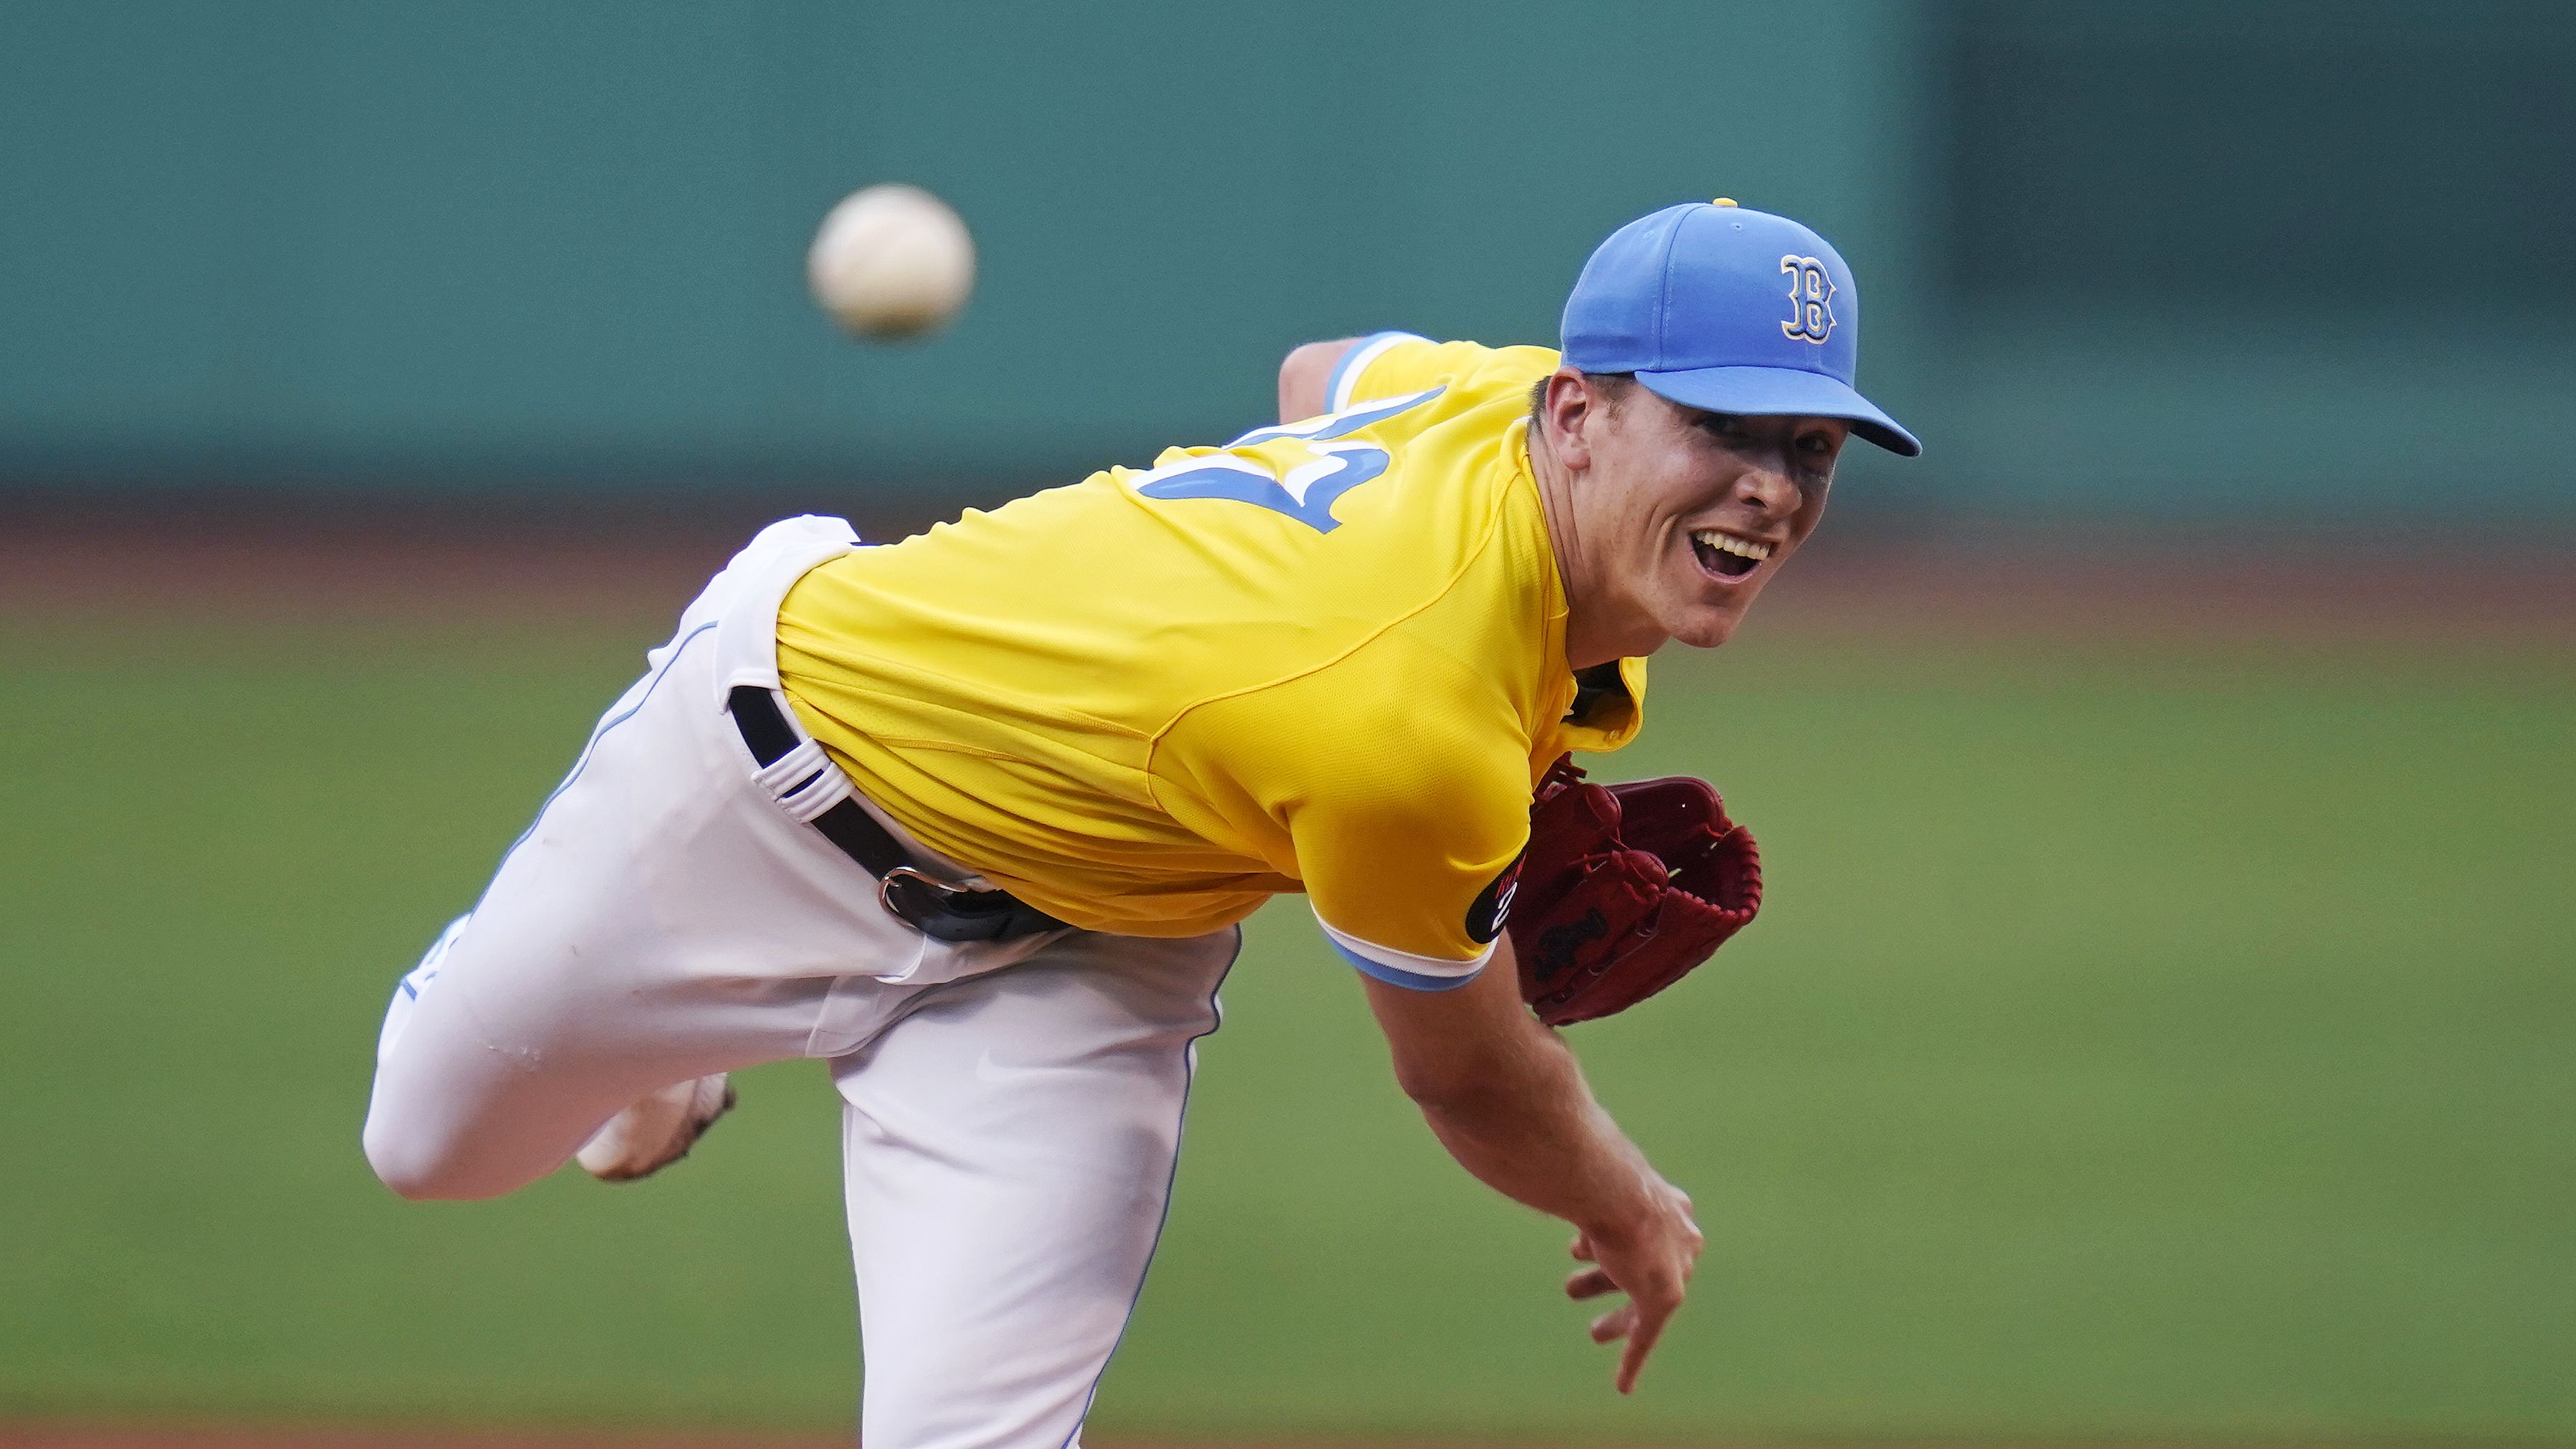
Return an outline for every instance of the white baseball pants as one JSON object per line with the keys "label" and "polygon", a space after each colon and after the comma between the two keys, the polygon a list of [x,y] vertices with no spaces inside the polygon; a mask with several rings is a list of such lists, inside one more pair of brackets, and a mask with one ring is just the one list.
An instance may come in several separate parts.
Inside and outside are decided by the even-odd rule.
{"label": "white baseball pants", "polygon": [[[845,1178],[866,1375],[860,1438],[871,1449],[1062,1449],[1076,1442],[1092,1393],[1137,1296],[1167,1205],[1196,1040],[1217,1026],[1216,988],[1240,944],[1235,929],[1181,940],[1120,937],[1069,929],[1001,943],[931,941],[880,908],[874,879],[803,820],[841,795],[756,765],[723,707],[729,689],[749,682],[775,688],[774,613],[794,578],[855,542],[840,520],[798,519],[771,526],[720,574],[617,704],[470,914],[453,923],[396,991],[383,1028],[363,1146],[379,1177],[407,1197],[478,1198],[502,1194],[556,1170],[614,1113],[651,1091],[694,1077],[797,1056],[828,1058],[844,1105]],[[908,841],[926,870],[969,881],[967,872]]]}

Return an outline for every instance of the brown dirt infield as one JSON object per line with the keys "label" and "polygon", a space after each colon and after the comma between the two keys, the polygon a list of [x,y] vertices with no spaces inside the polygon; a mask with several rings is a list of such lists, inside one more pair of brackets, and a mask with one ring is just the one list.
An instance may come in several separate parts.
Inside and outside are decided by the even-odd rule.
{"label": "brown dirt infield", "polygon": [[[2461,536],[2400,546],[2379,535],[2263,532],[2212,527],[2019,529],[1879,525],[1838,533],[1829,525],[1766,593],[1747,628],[1754,635],[1911,643],[1947,637],[2028,642],[2478,644],[2551,647],[2576,644],[2576,534]],[[193,617],[305,624],[616,624],[647,628],[665,623],[766,515],[739,510],[565,505],[269,505],[154,508],[134,504],[0,508],[0,614],[24,619]],[[863,535],[896,538],[927,519],[859,519]]]}

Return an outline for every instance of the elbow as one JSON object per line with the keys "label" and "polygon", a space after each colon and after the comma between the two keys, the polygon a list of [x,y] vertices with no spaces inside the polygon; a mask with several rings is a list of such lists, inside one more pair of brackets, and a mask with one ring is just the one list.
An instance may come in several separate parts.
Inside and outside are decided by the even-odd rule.
{"label": "elbow", "polygon": [[1320,390],[1340,356],[1351,344],[1346,339],[1305,343],[1291,350],[1282,361],[1279,371],[1279,382],[1283,392],[1294,385]]}
{"label": "elbow", "polygon": [[1399,1089],[1428,1116],[1464,1123],[1523,1109],[1533,1094],[1547,1095],[1581,1082],[1571,1055],[1556,1033],[1519,1008],[1515,992],[1509,1021],[1465,1041],[1452,1037],[1417,1050],[1398,1050],[1392,1064]]}
{"label": "elbow", "polygon": [[1352,342],[1345,340],[1307,343],[1290,351],[1281,364],[1277,379],[1281,421],[1286,422],[1317,415],[1329,407],[1326,389],[1332,370]]}
{"label": "elbow", "polygon": [[1502,1064],[1455,1058],[1433,1061],[1410,1061],[1399,1058],[1394,1065],[1397,1084],[1404,1095],[1426,1114],[1450,1116],[1471,1114],[1495,1094],[1503,1075]]}

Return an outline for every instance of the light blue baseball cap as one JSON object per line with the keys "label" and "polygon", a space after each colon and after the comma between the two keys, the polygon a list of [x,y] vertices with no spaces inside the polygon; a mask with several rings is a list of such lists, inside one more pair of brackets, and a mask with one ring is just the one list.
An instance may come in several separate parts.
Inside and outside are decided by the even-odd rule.
{"label": "light blue baseball cap", "polygon": [[1568,299],[1561,324],[1564,362],[1589,373],[1632,373],[1649,389],[1683,406],[1734,414],[1847,418],[1856,435],[1906,457],[1920,455],[1919,441],[1855,389],[1859,295],[1841,256],[1816,233],[1793,220],[1720,201],[1673,206],[1624,225],[1592,253]]}

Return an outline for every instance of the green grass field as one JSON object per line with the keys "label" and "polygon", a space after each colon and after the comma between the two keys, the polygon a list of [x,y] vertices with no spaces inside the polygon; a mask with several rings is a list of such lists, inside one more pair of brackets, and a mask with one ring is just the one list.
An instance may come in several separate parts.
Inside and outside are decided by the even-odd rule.
{"label": "green grass field", "polygon": [[[1574,1030],[1601,1093],[1699,1204],[1712,1241],[1694,1299],[1631,1403],[1561,1298],[1562,1231],[1484,1194],[1445,1160],[1390,1085],[1357,989],[1293,900],[1260,915],[1204,1061],[1168,1239],[1097,1414],[1103,1435],[1371,1433],[1691,1439],[1741,1437],[2576,1438],[2576,677],[2565,654],[1804,645],[1755,632],[1744,646],[1659,676],[1648,735],[1614,773],[1708,772],[1765,842],[1770,906],[1720,963],[1632,1018]],[[105,624],[15,629],[0,654],[0,1414],[845,1426],[856,1361],[829,1086],[811,1063],[750,1073],[740,1114],[667,1179],[615,1190],[570,1173],[497,1204],[407,1206],[376,1187],[355,1148],[379,1007],[394,978],[477,889],[646,642],[608,632],[273,629],[209,622],[150,635]]]}

